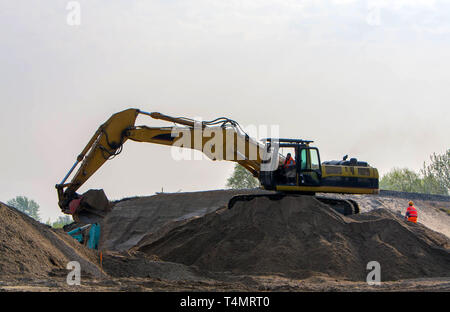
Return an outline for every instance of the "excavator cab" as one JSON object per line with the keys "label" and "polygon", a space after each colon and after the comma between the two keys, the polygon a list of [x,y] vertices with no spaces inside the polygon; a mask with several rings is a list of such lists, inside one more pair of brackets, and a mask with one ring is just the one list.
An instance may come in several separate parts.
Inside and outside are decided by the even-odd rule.
{"label": "excavator cab", "polygon": [[322,176],[320,160],[319,150],[314,147],[309,147],[309,145],[301,144],[297,146],[297,169],[298,181],[297,185],[312,186],[319,186],[321,183],[321,176]]}
{"label": "excavator cab", "polygon": [[[261,175],[260,179],[263,186],[274,189],[278,186],[319,186],[321,183],[321,179],[322,175],[319,150],[315,147],[310,147],[309,144],[313,142],[300,139],[277,139],[278,148],[285,148],[289,150],[288,155],[295,155],[291,157],[295,158],[295,166],[288,166],[284,165],[280,166],[272,173],[261,171]],[[266,139],[269,146],[275,139]]]}

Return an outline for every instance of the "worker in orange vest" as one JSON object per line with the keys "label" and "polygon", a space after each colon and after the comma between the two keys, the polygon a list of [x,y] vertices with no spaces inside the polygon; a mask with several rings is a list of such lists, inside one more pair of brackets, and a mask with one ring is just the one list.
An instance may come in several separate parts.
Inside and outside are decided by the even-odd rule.
{"label": "worker in orange vest", "polygon": [[290,153],[288,153],[284,162],[283,167],[285,171],[286,178],[286,182],[289,184],[295,185],[296,175],[295,165],[296,165],[295,161],[292,157]]}
{"label": "worker in orange vest", "polygon": [[408,207],[405,215],[405,219],[412,222],[417,223],[418,214],[416,208],[414,207],[414,203],[411,201],[409,201],[409,205]]}
{"label": "worker in orange vest", "polygon": [[286,157],[286,159],[284,163],[284,168],[289,168],[287,167],[295,166],[295,160],[291,157],[291,153],[288,153]]}

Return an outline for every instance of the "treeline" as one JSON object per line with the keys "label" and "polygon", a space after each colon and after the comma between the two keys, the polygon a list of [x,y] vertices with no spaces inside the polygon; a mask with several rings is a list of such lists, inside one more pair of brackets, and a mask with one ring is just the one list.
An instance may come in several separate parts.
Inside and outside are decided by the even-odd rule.
{"label": "treeline", "polygon": [[423,168],[417,172],[416,172],[407,168],[394,168],[380,179],[380,189],[399,191],[423,193],[429,194],[450,195],[450,148],[445,153],[441,155],[434,153],[430,157],[430,163],[427,165],[424,161]]}
{"label": "treeline", "polygon": [[[26,214],[31,217],[37,221],[42,222],[39,211],[40,207],[34,200],[30,199],[25,196],[17,196],[9,201],[8,200],[7,205],[16,209]],[[59,216],[57,220],[52,222],[49,218],[46,224],[54,228],[61,228],[65,225],[73,222],[72,217],[67,215]]]}

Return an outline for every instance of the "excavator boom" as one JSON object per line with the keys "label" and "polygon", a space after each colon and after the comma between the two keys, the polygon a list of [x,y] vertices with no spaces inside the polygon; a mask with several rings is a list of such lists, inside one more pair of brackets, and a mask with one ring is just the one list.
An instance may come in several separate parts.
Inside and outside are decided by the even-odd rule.
{"label": "excavator boom", "polygon": [[[137,109],[128,109],[113,115],[103,124],[97,130],[82,151],[74,164],[61,182],[56,185],[61,210],[65,213],[74,214],[79,209],[79,205],[84,203],[88,206],[87,200],[83,199],[76,192],[104,163],[118,155],[122,150],[124,143],[128,140],[194,149],[201,151],[212,160],[224,160],[237,162],[251,172],[254,176],[258,178],[262,161],[264,145],[248,136],[235,121],[223,117],[210,121],[199,122],[194,120],[182,117],[173,117],[154,112],[150,113],[141,111]],[[146,115],[156,119],[173,123],[176,125],[165,127],[134,126],[139,114]],[[91,192],[89,200],[96,202],[103,202],[104,194]],[[89,207],[93,211],[108,211],[108,207],[104,206],[100,209],[96,207]],[[66,182],[77,166],[78,168],[69,184]]]}

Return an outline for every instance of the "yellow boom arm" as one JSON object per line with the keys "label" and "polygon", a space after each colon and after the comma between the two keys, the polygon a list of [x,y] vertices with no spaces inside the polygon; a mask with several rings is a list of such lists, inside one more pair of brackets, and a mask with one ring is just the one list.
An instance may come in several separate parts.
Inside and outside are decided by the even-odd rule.
{"label": "yellow boom arm", "polygon": [[[227,118],[218,118],[212,121],[198,122],[191,119],[173,117],[154,112],[150,113],[144,112],[137,109],[128,109],[111,116],[105,123],[101,125],[77,158],[75,163],[60,183],[56,185],[60,206],[63,212],[69,212],[69,202],[76,198],[76,191],[108,160],[120,153],[124,144],[128,139],[139,142],[144,142],[195,149],[204,152],[211,160],[225,160],[237,162],[251,172],[254,176],[258,177],[262,160],[264,145],[256,141],[245,134],[236,122]],[[175,126],[159,127],[135,126],[136,117],[140,114],[147,115],[153,118],[175,123]],[[69,177],[78,165],[78,169],[70,182],[66,183]]]}

